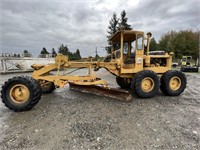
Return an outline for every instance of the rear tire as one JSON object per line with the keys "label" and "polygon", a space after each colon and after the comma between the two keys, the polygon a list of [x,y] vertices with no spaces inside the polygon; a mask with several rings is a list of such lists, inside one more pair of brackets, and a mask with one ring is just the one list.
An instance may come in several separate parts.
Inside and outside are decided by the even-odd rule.
{"label": "rear tire", "polygon": [[14,77],[5,82],[3,86],[2,85],[1,95],[2,101],[5,105],[5,106],[14,111],[25,111],[29,110],[35,106],[39,101],[41,99],[42,91],[39,84],[36,80],[31,77],[25,76],[17,76],[19,77]]}
{"label": "rear tire", "polygon": [[[131,79],[129,78],[116,77],[116,81],[119,86],[124,89],[126,89],[130,88],[131,84]],[[129,81],[128,82],[128,80],[129,80]]]}
{"label": "rear tire", "polygon": [[133,91],[138,97],[143,98],[150,98],[154,96],[158,93],[159,89],[159,79],[156,73],[152,71],[148,70],[144,70],[139,72],[133,77],[131,86]]}
{"label": "rear tire", "polygon": [[160,88],[162,92],[166,95],[171,96],[177,96],[179,95],[185,90],[187,82],[186,79],[185,75],[181,72],[177,70],[170,70],[166,72],[161,76],[161,83]]}

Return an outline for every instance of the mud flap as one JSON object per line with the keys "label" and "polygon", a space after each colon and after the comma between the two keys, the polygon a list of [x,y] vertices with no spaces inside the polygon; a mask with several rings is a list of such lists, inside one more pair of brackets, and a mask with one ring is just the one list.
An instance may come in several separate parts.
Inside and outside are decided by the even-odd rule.
{"label": "mud flap", "polygon": [[131,101],[132,101],[132,96],[130,92],[122,89],[106,88],[100,86],[94,85],[79,85],[71,83],[68,85],[70,85],[70,89],[80,91],[85,93],[89,93],[101,96],[109,97],[115,99],[128,102]]}

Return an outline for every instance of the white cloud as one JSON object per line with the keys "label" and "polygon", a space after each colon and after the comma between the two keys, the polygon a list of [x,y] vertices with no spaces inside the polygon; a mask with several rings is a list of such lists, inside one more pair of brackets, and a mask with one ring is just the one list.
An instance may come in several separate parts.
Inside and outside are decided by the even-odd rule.
{"label": "white cloud", "polygon": [[101,47],[107,44],[106,34],[109,21],[112,16],[113,12],[117,13],[119,18],[121,10],[126,10],[129,24],[131,24],[134,29],[143,30],[146,32],[151,31],[157,40],[164,33],[171,30],[196,29],[199,27],[199,0],[170,0],[166,1],[154,0],[87,0],[79,0],[75,1],[71,0],[1,0],[0,3],[1,7],[0,30],[1,35],[0,38],[0,47],[4,52],[8,51],[21,52],[25,49],[30,50],[36,57],[44,46],[50,51],[53,46],[56,50],[61,43],[67,44],[71,51],[75,51],[79,47],[82,56],[95,55],[95,47],[98,46],[100,55],[106,54]]}

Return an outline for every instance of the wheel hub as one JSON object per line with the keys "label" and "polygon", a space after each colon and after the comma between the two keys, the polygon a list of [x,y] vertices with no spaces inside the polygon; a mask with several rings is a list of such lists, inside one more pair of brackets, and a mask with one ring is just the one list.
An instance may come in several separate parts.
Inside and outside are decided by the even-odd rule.
{"label": "wheel hub", "polygon": [[16,84],[18,85],[13,86],[10,91],[10,96],[11,100],[15,102],[16,103],[22,103],[26,102],[29,98],[30,94],[29,90],[26,86],[21,84]]}
{"label": "wheel hub", "polygon": [[152,78],[148,77],[147,77],[143,79],[141,83],[141,89],[145,92],[149,92],[153,90],[154,86],[154,82]]}
{"label": "wheel hub", "polygon": [[169,84],[171,89],[174,90],[174,91],[179,89],[181,85],[181,79],[180,78],[176,76],[176,77],[171,78]]}

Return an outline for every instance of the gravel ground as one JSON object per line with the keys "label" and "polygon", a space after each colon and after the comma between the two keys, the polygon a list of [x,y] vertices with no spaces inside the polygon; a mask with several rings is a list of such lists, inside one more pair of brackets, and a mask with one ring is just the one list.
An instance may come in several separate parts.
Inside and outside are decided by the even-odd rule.
{"label": "gravel ground", "polygon": [[[186,90],[181,96],[175,97],[170,97],[164,96],[161,92],[153,98],[144,100],[134,97],[132,102],[128,102],[117,101],[112,99],[70,90],[67,86],[61,89],[57,89],[52,93],[47,95],[43,95],[39,103],[30,111],[16,113],[8,109],[0,102],[0,150],[9,149],[29,149],[27,150],[46,149],[50,150],[59,149],[73,149],[82,150],[104,149],[131,150],[148,149],[152,150],[157,149],[165,149],[196,150],[200,149],[200,74],[194,73],[190,74],[186,74],[188,82]],[[115,78],[104,70],[102,70],[97,74],[110,82],[112,87],[118,87],[115,82]],[[0,75],[0,85],[9,78],[17,74],[10,75]]]}

